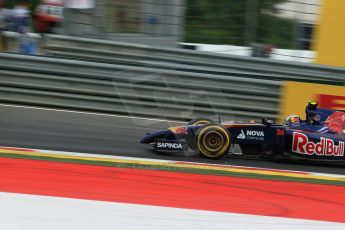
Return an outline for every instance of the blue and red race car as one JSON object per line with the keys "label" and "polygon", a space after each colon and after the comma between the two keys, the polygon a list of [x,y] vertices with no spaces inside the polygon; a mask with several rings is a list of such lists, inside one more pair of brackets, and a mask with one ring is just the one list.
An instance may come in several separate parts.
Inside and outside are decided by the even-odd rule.
{"label": "blue and red race car", "polygon": [[192,120],[187,126],[171,127],[166,130],[149,133],[141,140],[141,143],[152,144],[155,150],[161,152],[165,152],[188,151],[193,150],[199,153],[206,158],[220,158],[230,153],[230,148],[236,144],[240,146],[243,155],[257,155],[267,157],[274,159],[280,158],[297,159],[315,159],[345,162],[345,112],[321,108],[318,108],[317,102],[308,102],[305,112],[306,116],[305,121],[295,115],[289,116],[285,121],[283,125],[276,124],[264,118],[261,123],[255,122],[226,122],[218,124],[206,119],[198,119]]}

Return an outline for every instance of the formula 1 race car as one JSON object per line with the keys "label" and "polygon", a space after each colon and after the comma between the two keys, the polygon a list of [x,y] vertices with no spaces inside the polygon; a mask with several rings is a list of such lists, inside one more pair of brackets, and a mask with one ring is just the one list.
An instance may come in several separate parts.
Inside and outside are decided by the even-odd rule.
{"label": "formula 1 race car", "polygon": [[161,152],[170,152],[194,150],[207,158],[220,158],[229,153],[230,148],[235,144],[239,145],[243,155],[257,155],[274,159],[314,159],[338,161],[345,161],[344,150],[345,152],[345,112],[327,109],[319,108],[317,102],[308,102],[305,112],[307,117],[303,121],[299,116],[291,115],[285,120],[283,125],[276,124],[264,118],[261,122],[227,122],[217,124],[207,119],[198,119],[192,120],[187,126],[171,127],[166,130],[149,133],[141,140],[141,143],[152,144],[155,150]]}

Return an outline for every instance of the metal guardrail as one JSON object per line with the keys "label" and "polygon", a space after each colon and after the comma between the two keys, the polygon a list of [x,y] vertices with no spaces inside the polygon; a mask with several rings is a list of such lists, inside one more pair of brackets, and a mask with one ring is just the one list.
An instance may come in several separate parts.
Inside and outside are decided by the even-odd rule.
{"label": "metal guardrail", "polygon": [[[21,43],[20,45],[21,41],[25,41],[26,43],[31,42],[30,46],[32,46],[32,53],[39,54],[40,54],[42,50],[40,48],[41,41],[42,37],[40,34],[34,33],[20,34],[16,32],[8,31],[3,31],[2,33],[3,39],[5,39],[3,50],[3,51],[8,52],[14,53],[18,53],[22,52],[21,47],[20,49]],[[24,37],[22,36],[27,37],[24,39],[20,37]]]}
{"label": "metal guardrail", "polygon": [[240,76],[227,76],[211,74],[202,74],[184,71],[110,64],[34,56],[0,53],[0,102],[73,109],[140,116],[159,117],[181,120],[185,120],[201,116],[213,117],[219,114],[225,119],[260,119],[264,117],[276,119],[278,111],[278,102],[281,82],[262,79],[255,79],[255,75],[247,74],[246,77]]}
{"label": "metal guardrail", "polygon": [[341,68],[310,64],[272,60],[268,59],[217,54],[208,52],[193,51],[180,49],[157,47],[135,44],[93,39],[71,37],[58,35],[46,35],[44,43],[44,48],[48,54],[58,57],[83,59],[101,62],[122,64],[138,66],[149,66],[160,69],[177,69],[185,72],[206,73],[226,76],[230,75],[234,76],[245,77],[249,75],[257,79],[263,79],[279,81],[285,80],[340,85],[345,85],[345,68]]}

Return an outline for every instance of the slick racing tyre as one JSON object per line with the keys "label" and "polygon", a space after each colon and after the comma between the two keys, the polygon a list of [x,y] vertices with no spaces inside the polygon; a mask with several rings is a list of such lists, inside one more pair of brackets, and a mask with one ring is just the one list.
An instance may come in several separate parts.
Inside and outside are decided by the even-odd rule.
{"label": "slick racing tyre", "polygon": [[[195,126],[200,125],[208,124],[211,123],[215,123],[210,119],[205,118],[199,117],[201,118],[196,118],[191,120],[188,124],[189,125]],[[195,151],[197,151],[197,144],[195,138],[194,140],[194,136],[190,136],[190,138],[188,138],[189,148],[190,148]]]}
{"label": "slick racing tyre", "polygon": [[227,129],[217,124],[205,124],[197,131],[196,136],[196,141],[197,149],[203,157],[216,159],[221,157],[228,153],[231,143],[230,134]]}
{"label": "slick racing tyre", "polygon": [[209,119],[203,118],[197,118],[192,120],[187,124],[190,125],[201,125],[211,123],[213,123],[213,121]]}

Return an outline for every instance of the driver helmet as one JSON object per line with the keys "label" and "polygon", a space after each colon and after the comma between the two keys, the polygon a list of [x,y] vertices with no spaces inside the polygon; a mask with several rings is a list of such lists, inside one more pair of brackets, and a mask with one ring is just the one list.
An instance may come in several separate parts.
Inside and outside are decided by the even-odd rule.
{"label": "driver helmet", "polygon": [[287,117],[284,122],[284,125],[289,125],[287,126],[294,125],[299,125],[301,124],[301,120],[299,116],[297,115],[291,115]]}

